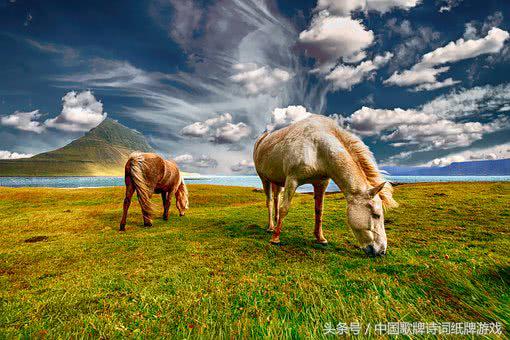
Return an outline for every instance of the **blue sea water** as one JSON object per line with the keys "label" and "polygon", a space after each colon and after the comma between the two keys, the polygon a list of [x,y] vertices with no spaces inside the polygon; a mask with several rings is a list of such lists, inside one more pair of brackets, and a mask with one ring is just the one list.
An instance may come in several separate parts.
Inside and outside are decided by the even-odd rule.
{"label": "blue sea water", "polygon": [[[99,187],[122,186],[124,185],[123,177],[0,177],[0,187],[43,187],[66,188],[82,188]],[[457,182],[461,181],[476,182],[510,181],[510,176],[386,176],[387,180],[391,182],[406,183],[429,182]],[[262,187],[260,180],[257,176],[202,176],[204,177],[188,178],[185,181],[190,184],[205,184],[229,186],[238,186],[260,188]],[[313,191],[311,185],[304,185],[297,189],[300,192],[308,192]],[[332,181],[327,189],[331,192],[338,191],[338,187]]]}

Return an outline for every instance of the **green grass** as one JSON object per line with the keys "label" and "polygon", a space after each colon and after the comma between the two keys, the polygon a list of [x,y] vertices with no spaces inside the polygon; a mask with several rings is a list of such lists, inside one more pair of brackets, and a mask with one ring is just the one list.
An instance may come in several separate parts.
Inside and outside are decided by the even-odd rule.
{"label": "green grass", "polygon": [[[330,245],[324,248],[313,244],[313,198],[309,195],[297,195],[284,225],[281,238],[284,247],[270,246],[263,194],[247,188],[189,185],[191,208],[185,217],[179,218],[174,207],[169,222],[157,217],[152,228],[143,228],[138,203],[132,203],[126,233],[117,232],[123,197],[123,188],[81,189],[0,189],[0,337],[22,336],[75,337],[88,336],[108,338],[159,336],[178,337],[322,337],[326,323],[359,322],[366,325],[389,321],[454,322],[500,322],[507,331],[510,326],[510,210],[509,201],[510,183],[452,183],[397,186],[395,196],[401,207],[387,213],[388,257],[372,259],[365,257],[345,223],[345,201],[341,194],[328,195],[325,204],[324,231]],[[48,236],[46,241],[30,243],[24,241],[34,236]]]}

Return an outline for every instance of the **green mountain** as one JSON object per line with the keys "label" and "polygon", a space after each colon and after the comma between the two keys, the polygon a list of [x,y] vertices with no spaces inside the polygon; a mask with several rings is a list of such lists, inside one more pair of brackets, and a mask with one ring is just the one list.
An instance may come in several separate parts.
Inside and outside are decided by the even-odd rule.
{"label": "green mountain", "polygon": [[0,176],[118,176],[123,175],[123,168],[130,153],[134,151],[152,152],[154,151],[143,135],[111,119],[107,118],[100,124],[81,137],[58,149],[36,155],[30,158],[11,160],[0,160]]}

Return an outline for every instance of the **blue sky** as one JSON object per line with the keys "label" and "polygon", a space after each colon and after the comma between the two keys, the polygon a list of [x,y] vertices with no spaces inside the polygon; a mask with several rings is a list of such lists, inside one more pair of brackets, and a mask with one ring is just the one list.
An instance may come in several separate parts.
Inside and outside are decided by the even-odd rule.
{"label": "blue sky", "polygon": [[160,153],[177,159],[185,170],[207,173],[252,172],[251,155],[253,142],[264,129],[285,125],[314,113],[329,115],[362,138],[373,151],[380,164],[417,165],[443,165],[456,161],[510,157],[510,85],[507,78],[510,73],[510,3],[503,1],[445,0],[370,0],[258,1],[254,0],[194,1],[163,0],[143,1],[42,1],[0,0],[0,158],[17,158],[57,148],[78,137],[108,116],[143,133]]}

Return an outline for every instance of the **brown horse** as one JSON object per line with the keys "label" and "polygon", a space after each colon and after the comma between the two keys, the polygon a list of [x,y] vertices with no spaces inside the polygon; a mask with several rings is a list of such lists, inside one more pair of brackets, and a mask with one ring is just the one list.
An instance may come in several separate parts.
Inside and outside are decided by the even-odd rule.
{"label": "brown horse", "polygon": [[163,219],[168,221],[169,209],[171,202],[171,195],[174,194],[176,198],[176,205],[181,217],[188,208],[188,192],[184,180],[176,163],[171,160],[165,160],[157,154],[134,152],[130,156],[125,166],[125,180],[126,190],[123,208],[123,215],[120,224],[120,231],[124,231],[127,217],[127,213],[130,205],[133,194],[136,190],[138,200],[141,206],[144,223],[144,226],[152,226],[152,222],[151,215],[153,210],[153,206],[151,200],[152,193],[160,193],[162,197],[164,209]]}

